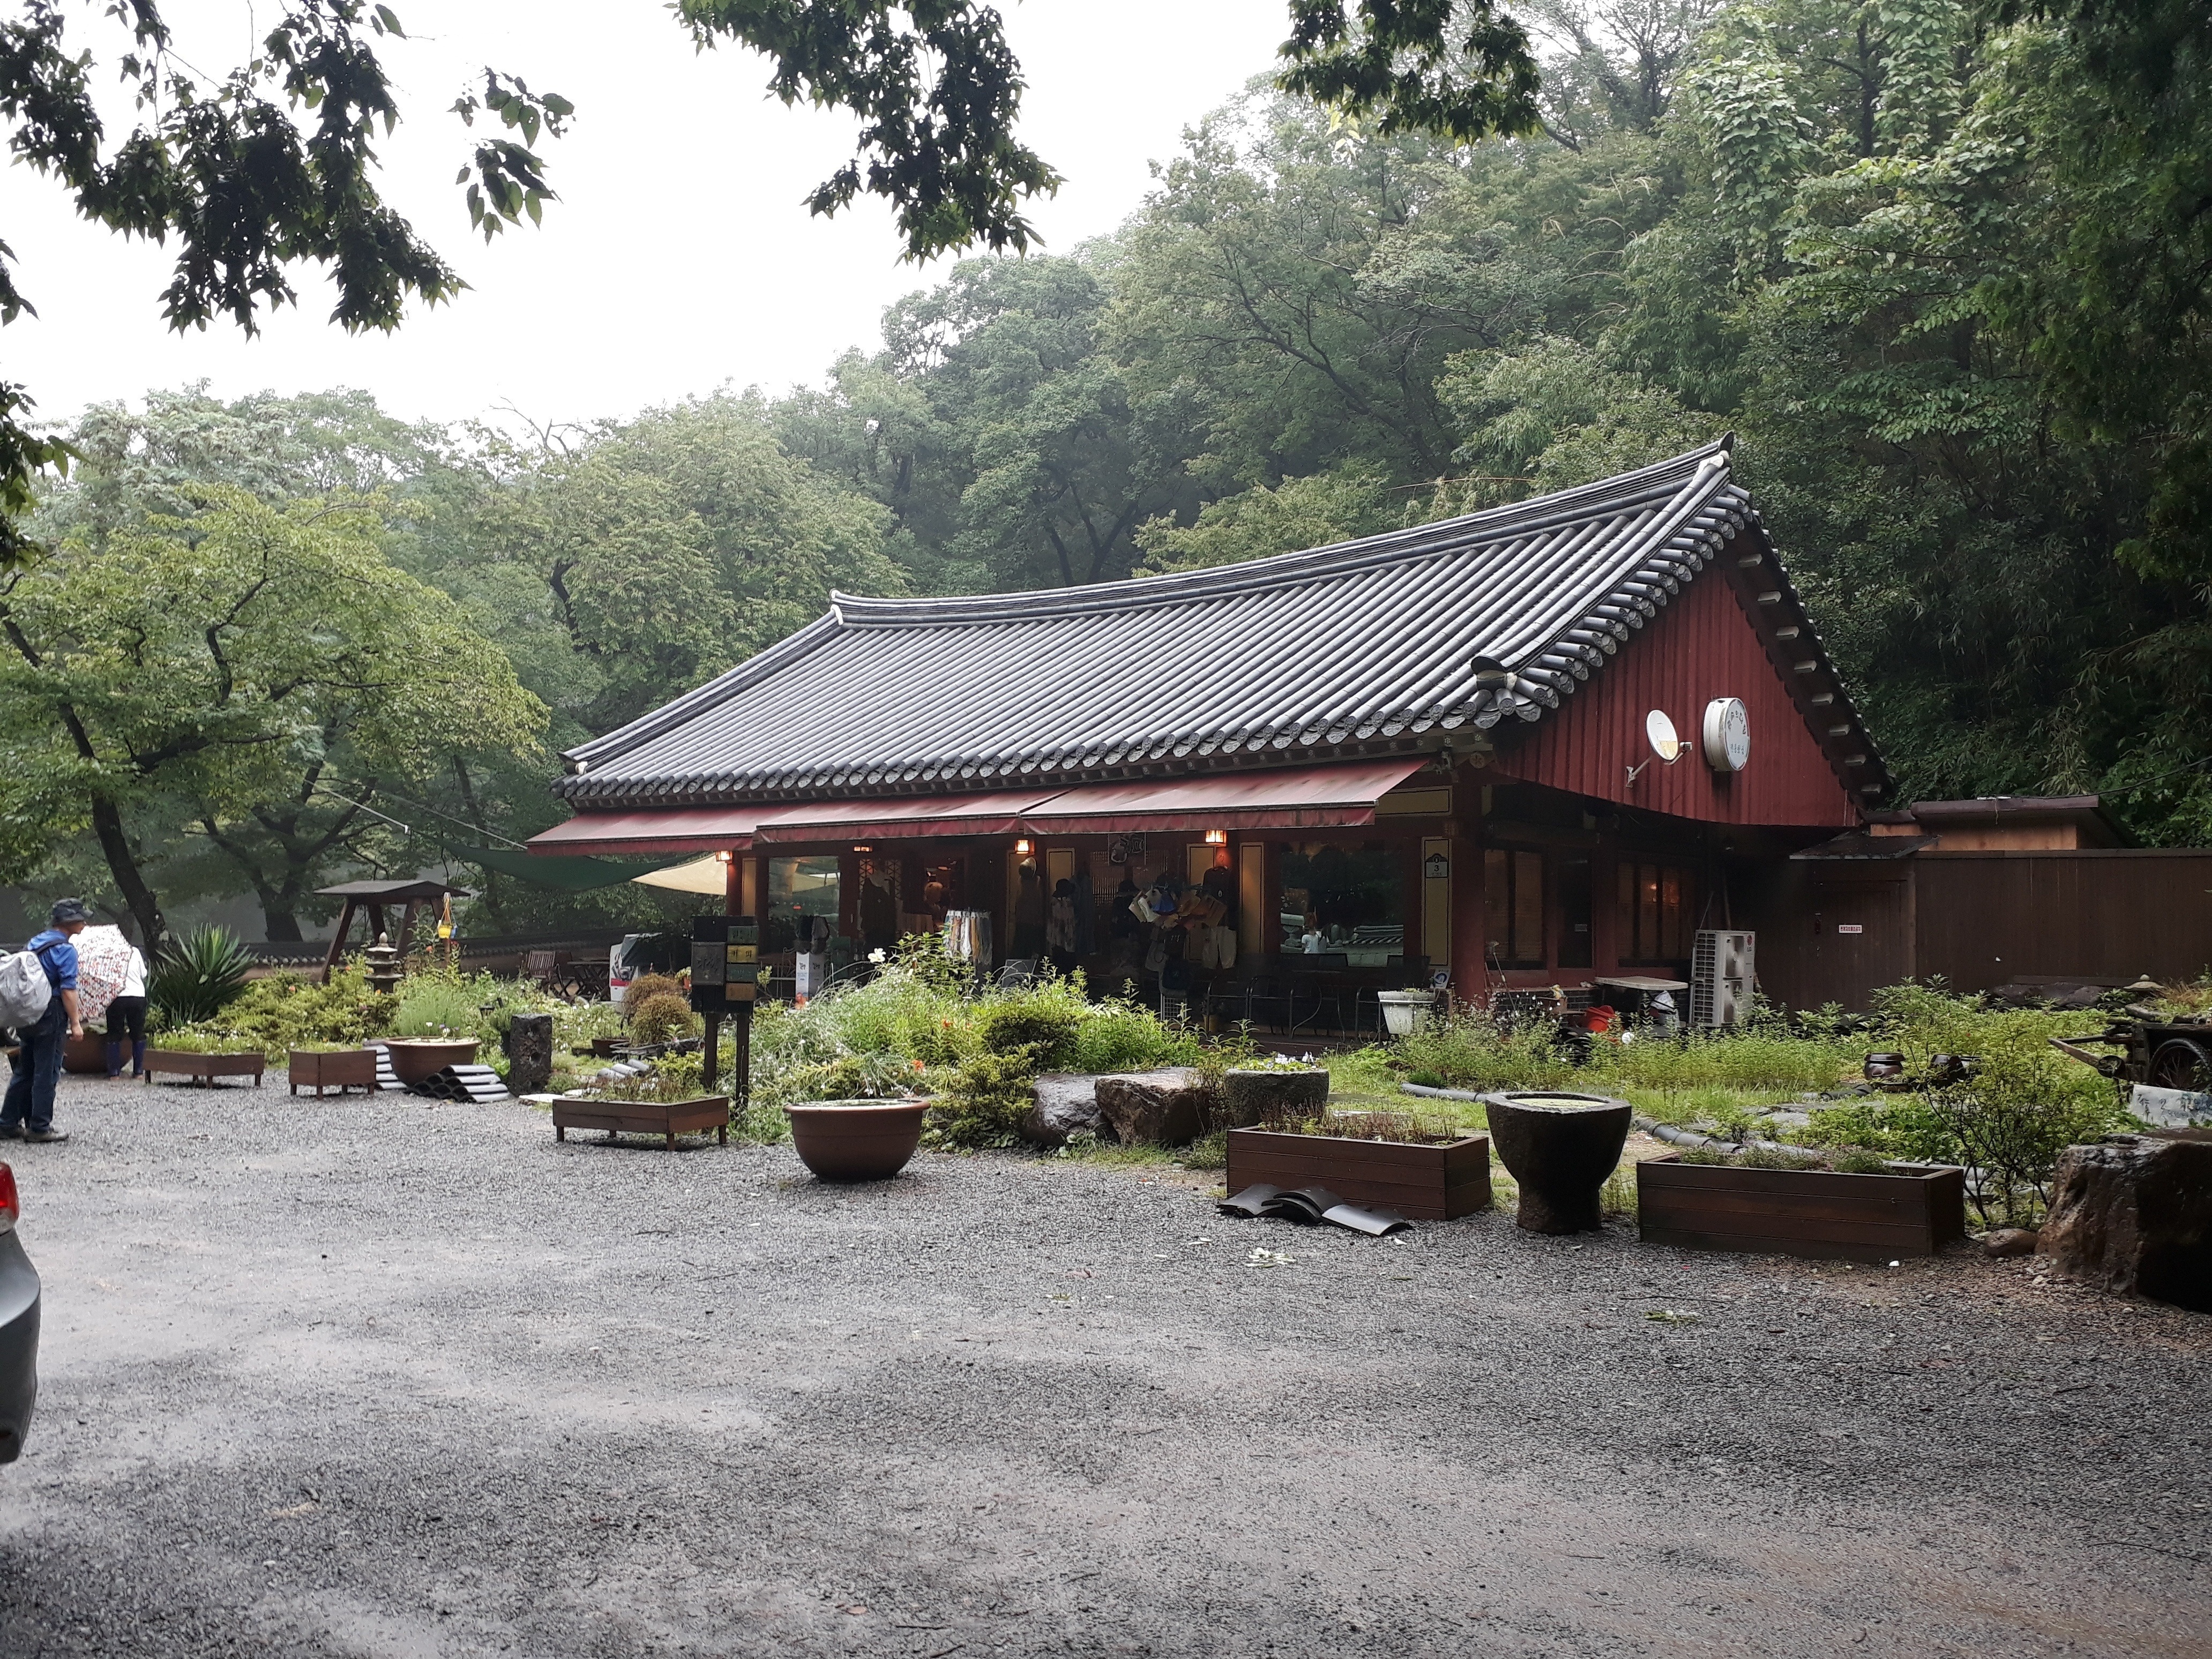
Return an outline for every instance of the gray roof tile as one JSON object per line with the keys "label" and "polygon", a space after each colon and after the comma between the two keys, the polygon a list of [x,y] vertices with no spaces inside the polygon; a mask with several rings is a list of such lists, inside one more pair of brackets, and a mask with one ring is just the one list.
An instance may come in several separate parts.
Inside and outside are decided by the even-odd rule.
{"label": "gray roof tile", "polygon": [[[1567,696],[1757,516],[1729,476],[1726,440],[1637,472],[1516,505],[1352,542],[1225,568],[1062,590],[935,599],[873,599],[836,594],[830,613],[725,675],[568,755],[571,772],[555,788],[580,810],[855,794],[896,794],[1189,770],[1194,763],[1261,765],[1436,746],[1443,732],[1483,733],[1504,720],[1534,721]],[[1784,600],[1805,653],[1821,654],[1785,581]]]}

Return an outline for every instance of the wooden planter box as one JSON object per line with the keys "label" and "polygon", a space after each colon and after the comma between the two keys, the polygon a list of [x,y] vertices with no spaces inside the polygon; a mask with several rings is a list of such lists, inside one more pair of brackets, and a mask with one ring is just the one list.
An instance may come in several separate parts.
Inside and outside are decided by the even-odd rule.
{"label": "wooden planter box", "polygon": [[667,1149],[673,1150],[678,1134],[714,1131],[720,1144],[726,1145],[730,1102],[728,1097],[709,1097],[674,1103],[658,1103],[556,1098],[552,1108],[557,1140],[564,1141],[570,1128],[605,1130],[611,1135],[632,1133],[665,1136]]}
{"label": "wooden planter box", "polygon": [[366,1048],[337,1051],[290,1051],[288,1061],[289,1091],[295,1095],[301,1087],[312,1085],[319,1097],[327,1087],[337,1087],[342,1094],[347,1087],[357,1087],[374,1092],[377,1088],[377,1056],[374,1050]]}
{"label": "wooden planter box", "polygon": [[1874,1262],[1932,1255],[1965,1235],[1964,1170],[1955,1168],[1906,1168],[1893,1174],[1872,1175],[1683,1164],[1671,1152],[1637,1164],[1639,1231],[1642,1242],[1690,1248]]}
{"label": "wooden planter box", "polygon": [[1234,1128],[1227,1133],[1227,1189],[1232,1194],[1260,1182],[1288,1189],[1320,1184],[1351,1203],[1387,1206],[1410,1219],[1452,1219],[1486,1208],[1492,1201],[1489,1140],[1480,1133],[1436,1146]]}
{"label": "wooden planter box", "polygon": [[267,1062],[261,1053],[202,1054],[164,1049],[149,1046],[144,1059],[144,1080],[150,1085],[156,1072],[181,1075],[208,1083],[219,1077],[251,1075],[256,1087],[260,1087]]}

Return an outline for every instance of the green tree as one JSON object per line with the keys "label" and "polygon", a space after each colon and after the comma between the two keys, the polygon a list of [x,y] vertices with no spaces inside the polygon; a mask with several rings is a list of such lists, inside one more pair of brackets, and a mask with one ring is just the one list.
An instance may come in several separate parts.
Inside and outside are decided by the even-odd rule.
{"label": "green tree", "polygon": [[760,402],[723,394],[577,430],[545,433],[533,449],[489,438],[483,464],[423,559],[421,574],[453,591],[556,710],[556,741],[565,744],[612,728],[767,647],[822,614],[834,589],[894,595],[908,591],[901,572],[881,550],[888,515],[874,502],[827,481],[782,447]]}
{"label": "green tree", "polygon": [[[327,267],[339,293],[331,319],[349,330],[395,328],[410,298],[438,304],[466,286],[380,195],[373,144],[403,113],[380,53],[405,36],[392,7],[370,0],[289,0],[244,64],[208,75],[177,56],[158,0],[121,0],[103,9],[108,63],[132,92],[141,122],[118,141],[109,135],[92,94],[100,58],[74,46],[61,0],[26,0],[17,19],[0,24],[0,106],[14,155],[70,191],[82,216],[116,232],[179,243],[163,314],[180,331],[224,316],[252,332],[260,307],[294,301],[291,272],[302,264]],[[830,215],[866,193],[889,202],[908,256],[919,259],[978,241],[994,250],[1025,251],[1036,239],[1022,204],[1060,179],[1014,133],[1024,84],[996,8],[971,0],[676,0],[678,20],[700,50],[732,42],[766,55],[777,97],[850,111],[861,119],[856,155],[809,196],[813,212]],[[1533,125],[1535,74],[1522,29],[1481,0],[1291,0],[1284,81],[1331,108],[1466,142]],[[474,223],[488,239],[526,216],[535,224],[553,193],[533,145],[574,114],[567,100],[488,68],[482,88],[451,106],[466,125],[495,115],[505,131],[477,138],[459,176]],[[21,388],[0,381],[0,567],[25,556],[19,523],[40,472],[66,465],[66,452],[24,423],[31,402]],[[0,325],[30,311],[0,241]]]}
{"label": "green tree", "polygon": [[374,504],[297,501],[280,509],[233,488],[208,490],[198,516],[67,538],[51,556],[0,578],[0,633],[9,649],[0,670],[0,860],[17,877],[79,835],[95,840],[118,896],[150,949],[164,933],[158,884],[169,849],[143,831],[187,812],[262,898],[278,935],[329,866],[359,854],[356,824],[383,780],[422,777],[458,749],[534,752],[545,714],[497,650],[468,628],[450,599],[393,568],[380,551]]}
{"label": "green tree", "polygon": [[1276,486],[1260,485],[1203,506],[1192,524],[1182,526],[1166,516],[1149,520],[1135,537],[1146,554],[1145,572],[1162,573],[1231,564],[1285,552],[1318,547],[1392,528],[1391,489],[1377,473],[1352,466],[1285,481]]}

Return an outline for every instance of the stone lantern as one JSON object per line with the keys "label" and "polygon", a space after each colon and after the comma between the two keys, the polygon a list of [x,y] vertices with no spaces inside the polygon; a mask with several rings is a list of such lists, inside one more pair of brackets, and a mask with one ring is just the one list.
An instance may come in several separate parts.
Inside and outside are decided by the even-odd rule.
{"label": "stone lantern", "polygon": [[387,935],[380,933],[374,944],[365,951],[367,980],[373,990],[388,994],[395,993],[402,974],[399,950],[391,944]]}

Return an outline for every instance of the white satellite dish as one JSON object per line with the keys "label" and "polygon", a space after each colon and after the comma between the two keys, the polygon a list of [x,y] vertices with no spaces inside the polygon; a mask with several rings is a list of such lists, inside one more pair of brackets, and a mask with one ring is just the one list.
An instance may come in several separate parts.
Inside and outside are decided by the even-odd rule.
{"label": "white satellite dish", "polygon": [[1645,731],[1650,747],[1660,760],[1670,765],[1680,757],[1686,748],[1668,715],[1662,710],[1652,710],[1646,716]]}

